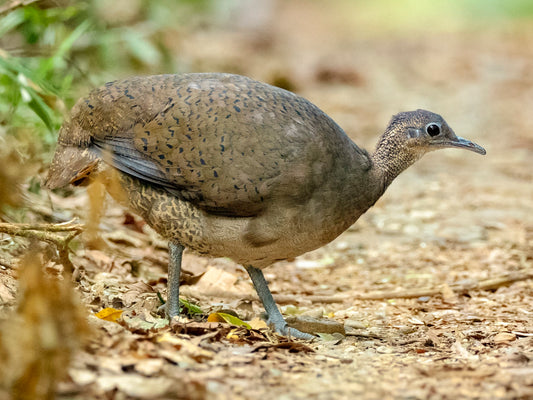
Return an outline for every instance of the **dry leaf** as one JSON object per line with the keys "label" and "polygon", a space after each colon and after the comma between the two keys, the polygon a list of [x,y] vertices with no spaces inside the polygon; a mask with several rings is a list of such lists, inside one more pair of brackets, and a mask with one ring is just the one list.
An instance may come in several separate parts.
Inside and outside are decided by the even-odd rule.
{"label": "dry leaf", "polygon": [[151,316],[147,311],[142,315],[130,316],[126,314],[122,316],[122,321],[124,322],[124,326],[129,330],[136,333],[147,333],[152,331],[156,331],[169,325],[168,319],[164,318],[159,318]]}
{"label": "dry leaf", "polygon": [[250,324],[251,329],[259,330],[263,329],[267,329],[268,327],[267,323],[263,319],[257,318],[255,318],[248,322],[249,326]]}
{"label": "dry leaf", "polygon": [[197,345],[193,344],[190,340],[179,338],[169,332],[165,332],[165,333],[157,337],[156,341],[159,343],[164,343],[169,344],[179,350],[184,352],[188,356],[199,362],[212,359],[214,357],[214,353],[210,351],[204,349]]}
{"label": "dry leaf", "polygon": [[516,336],[514,333],[504,332],[500,332],[494,336],[493,340],[495,344],[506,344],[516,340]]}
{"label": "dry leaf", "polygon": [[13,399],[43,399],[52,398],[57,388],[57,383],[67,375],[67,369],[73,356],[87,336],[89,331],[86,320],[86,314],[68,280],[45,274],[42,262],[42,254],[38,252],[39,246],[34,243],[32,249],[20,262],[18,305],[16,312],[11,314],[8,319],[0,323],[0,386],[9,390]]}
{"label": "dry leaf", "polygon": [[458,300],[457,294],[451,289],[449,285],[445,283],[441,286],[440,290],[443,297],[443,301],[446,303],[451,304],[456,304]]}
{"label": "dry leaf", "polygon": [[128,374],[126,375],[102,375],[97,379],[96,383],[104,392],[111,392],[116,389],[120,390],[129,396],[142,399],[152,399],[161,397],[172,392],[171,388],[176,385],[175,379],[163,377],[156,378],[152,377],[149,378],[134,374]]}
{"label": "dry leaf", "polygon": [[315,352],[315,350],[309,346],[303,343],[292,341],[288,342],[284,342],[272,344],[270,343],[262,343],[258,345],[254,348],[253,352],[257,352],[261,350],[265,350],[267,351],[272,350],[276,350],[280,349],[287,350],[291,353],[295,353],[302,352],[308,353]]}
{"label": "dry leaf", "polygon": [[112,322],[117,322],[117,321],[121,316],[124,310],[120,310],[112,308],[105,308],[95,314],[95,316],[103,320],[109,321]]}
{"label": "dry leaf", "polygon": [[222,269],[211,266],[210,265],[198,281],[195,286],[198,291],[202,293],[218,292],[223,293],[234,293],[242,295],[244,293],[249,293],[251,288],[249,284],[240,280],[238,276]]}
{"label": "dry leaf", "polygon": [[154,376],[162,370],[165,361],[161,358],[148,358],[146,359],[142,359],[135,363],[134,367],[136,371],[146,376]]}

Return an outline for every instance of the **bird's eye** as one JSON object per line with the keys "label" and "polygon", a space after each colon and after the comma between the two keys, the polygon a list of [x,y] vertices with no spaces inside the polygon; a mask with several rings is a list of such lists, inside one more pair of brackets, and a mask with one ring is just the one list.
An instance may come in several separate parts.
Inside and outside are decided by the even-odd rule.
{"label": "bird's eye", "polygon": [[436,136],[440,134],[440,128],[438,125],[434,124],[429,124],[426,128],[426,132],[432,137]]}

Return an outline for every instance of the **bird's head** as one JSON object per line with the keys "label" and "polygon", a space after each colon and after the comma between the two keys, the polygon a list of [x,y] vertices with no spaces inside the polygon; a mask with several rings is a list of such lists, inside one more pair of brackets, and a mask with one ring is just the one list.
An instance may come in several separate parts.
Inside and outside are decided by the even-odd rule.
{"label": "bird's head", "polygon": [[392,180],[400,173],[419,159],[426,153],[435,150],[446,148],[458,148],[472,151],[483,155],[487,153],[484,148],[468,140],[457,136],[441,116],[430,111],[420,110],[399,113],[393,116],[385,132],[379,141],[372,157],[376,167],[383,171],[388,181]]}

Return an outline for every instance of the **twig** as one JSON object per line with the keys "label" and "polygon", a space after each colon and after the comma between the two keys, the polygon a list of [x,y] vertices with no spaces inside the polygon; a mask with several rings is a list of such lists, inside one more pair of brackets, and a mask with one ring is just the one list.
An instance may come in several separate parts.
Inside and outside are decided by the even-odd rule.
{"label": "twig", "polygon": [[[211,297],[230,299],[237,299],[243,301],[258,301],[259,299],[256,294],[246,294],[239,292],[232,292],[219,289],[212,289],[199,291],[193,286],[185,285],[180,287],[180,293],[187,297],[192,297],[197,299],[201,299]],[[289,304],[300,303],[303,301],[307,302],[327,304],[332,303],[339,303],[353,298],[347,294],[341,294],[332,296],[316,295],[295,295],[273,294],[274,300],[279,304]]]}
{"label": "twig", "polygon": [[279,304],[283,304],[298,303],[303,300],[307,302],[324,304],[341,303],[354,297],[347,294],[340,294],[328,296],[326,295],[290,295],[278,294],[274,295],[275,301]]}
{"label": "twig", "polygon": [[57,232],[78,231],[79,234],[83,231],[84,227],[82,224],[75,224],[73,220],[67,222],[56,224],[22,224],[6,223],[0,222],[0,232],[3,233],[12,234],[6,230],[10,230],[11,232],[26,231],[36,231]]}
{"label": "twig", "polygon": [[[13,236],[17,236],[36,239],[50,243],[55,245],[58,251],[60,262],[73,272],[74,268],[68,256],[68,248],[70,241],[81,233],[84,227],[80,224],[76,224],[72,221],[60,224],[16,224],[0,222],[0,233],[4,233]],[[68,235],[62,235],[58,232],[68,232]]]}
{"label": "twig", "polygon": [[20,7],[22,7],[41,1],[39,0],[12,0],[12,1],[8,3],[1,6],[0,7],[0,15],[6,14]]}
{"label": "twig", "polygon": [[[410,289],[407,290],[384,292],[377,292],[365,294],[339,294],[330,296],[324,295],[294,295],[276,294],[273,296],[277,304],[301,303],[303,301],[322,304],[339,303],[353,299],[362,300],[381,300],[397,298],[414,298],[439,295],[443,290],[439,287],[434,288]],[[483,280],[449,285],[450,289],[456,293],[464,293],[473,290],[492,290],[503,286],[507,286],[515,282],[531,279],[533,279],[533,269],[526,268],[520,271],[510,273],[499,277]],[[253,301],[258,301],[257,295],[243,295],[242,293],[230,292],[218,289],[213,289],[199,293],[192,288],[185,286],[182,289],[182,293],[188,296],[196,297],[200,296],[211,297],[232,298]]]}
{"label": "twig", "polygon": [[[515,282],[524,280],[533,279],[533,269],[526,269],[519,271],[510,273],[499,277],[478,281],[471,281],[463,283],[449,285],[450,289],[456,293],[464,293],[473,290],[492,290],[503,286],[507,286]],[[397,298],[414,298],[439,295],[443,291],[438,287],[436,288],[410,289],[408,290],[388,292],[381,292],[359,295],[351,296],[355,299],[370,300],[377,300]]]}

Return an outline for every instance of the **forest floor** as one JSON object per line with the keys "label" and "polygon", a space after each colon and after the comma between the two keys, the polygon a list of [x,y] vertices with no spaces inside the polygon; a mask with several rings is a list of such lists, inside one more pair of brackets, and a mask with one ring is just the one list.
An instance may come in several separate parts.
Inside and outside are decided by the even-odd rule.
{"label": "forest floor", "polygon": [[[291,261],[277,263],[264,272],[283,313],[329,318],[344,325],[347,336],[325,335],[312,342],[288,341],[264,330],[206,322],[207,314],[230,309],[257,328],[261,309],[245,270],[227,259],[206,259],[186,252],[183,263],[186,277],[181,295],[204,310],[202,316],[169,327],[155,312],[160,304],[156,291],[165,295],[167,253],[164,242],[136,217],[109,201],[100,231],[106,247],[94,251],[78,242],[71,259],[79,274],[75,290],[81,297],[86,313],[93,314],[107,307],[124,310],[118,324],[90,316],[88,338],[74,356],[57,398],[268,399],[533,399],[533,30],[523,26],[415,35],[357,35],[356,28],[341,23],[314,3],[286,2],[268,31],[246,38],[234,32],[193,32],[174,49],[196,69],[231,70],[287,86],[315,103],[336,120],[357,144],[370,150],[393,113],[423,107],[442,114],[457,134],[485,146],[487,156],[456,150],[432,152],[398,178],[383,197],[355,225],[329,245]],[[68,197],[51,194],[55,214],[84,221],[88,193],[82,188]],[[0,270],[0,315],[5,318],[16,306],[18,269],[5,267]],[[0,253],[13,258],[12,247],[3,244]],[[43,193],[40,208],[51,209],[50,201]]]}

